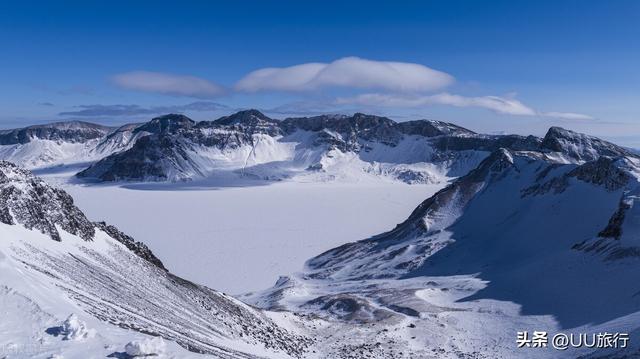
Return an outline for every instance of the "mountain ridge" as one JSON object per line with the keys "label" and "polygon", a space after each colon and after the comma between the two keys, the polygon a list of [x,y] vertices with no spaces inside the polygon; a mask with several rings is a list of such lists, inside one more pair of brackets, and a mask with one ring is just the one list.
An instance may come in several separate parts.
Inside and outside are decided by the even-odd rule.
{"label": "mountain ridge", "polygon": [[[102,137],[92,133],[79,143],[71,133],[71,142],[34,138],[24,144],[0,145],[0,158],[31,168],[78,163],[84,167],[76,176],[95,182],[131,181],[136,182],[175,182],[232,177],[265,181],[295,180],[308,181],[352,181],[387,180],[409,183],[442,183],[466,173],[492,152],[500,148],[516,151],[534,151],[560,163],[581,163],[592,160],[601,155],[636,157],[632,151],[594,137],[555,127],[550,128],[544,137],[513,135],[491,135],[479,134],[454,124],[431,120],[397,122],[387,117],[356,113],[352,115],[327,115],[273,119],[254,109],[241,111],[212,121],[194,121],[182,114],[171,114],[155,117],[148,122],[111,128]],[[64,126],[58,122],[53,128]]]}

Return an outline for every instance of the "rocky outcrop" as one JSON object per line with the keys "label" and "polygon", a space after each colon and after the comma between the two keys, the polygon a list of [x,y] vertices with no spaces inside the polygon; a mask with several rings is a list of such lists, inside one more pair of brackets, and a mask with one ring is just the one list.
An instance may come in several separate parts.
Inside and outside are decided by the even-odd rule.
{"label": "rocky outcrop", "polygon": [[61,237],[57,227],[65,231],[78,236],[87,241],[92,240],[95,234],[95,227],[74,204],[72,197],[62,190],[50,186],[41,179],[9,162],[0,161],[0,222],[11,225],[19,224],[29,229],[34,229],[50,236],[53,240],[60,241]]}
{"label": "rocky outcrop", "polygon": [[94,222],[94,225],[99,229],[103,231],[116,240],[121,243],[139,257],[144,259],[161,269],[166,269],[160,259],[155,256],[151,250],[144,243],[135,241],[132,237],[122,232],[115,227],[104,222]]}
{"label": "rocky outcrop", "polygon": [[631,178],[630,174],[623,167],[627,165],[625,158],[621,158],[599,157],[598,159],[579,165],[572,169],[552,178],[546,179],[548,172],[557,167],[552,164],[540,173],[535,184],[522,190],[522,196],[539,195],[549,193],[562,193],[570,184],[568,180],[574,178],[580,181],[604,187],[607,191],[615,191],[625,186]]}

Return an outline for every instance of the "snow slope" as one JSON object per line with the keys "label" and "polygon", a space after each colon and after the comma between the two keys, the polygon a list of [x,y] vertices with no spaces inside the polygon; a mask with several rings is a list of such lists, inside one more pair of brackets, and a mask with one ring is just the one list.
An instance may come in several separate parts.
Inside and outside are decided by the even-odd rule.
{"label": "snow slope", "polygon": [[[588,151],[595,159],[581,164],[564,162],[571,153],[522,152],[499,149],[486,158],[478,167],[440,191],[417,207],[408,219],[389,232],[335,248],[309,260],[303,272],[279,279],[275,287],[263,292],[248,294],[242,298],[262,307],[286,309],[319,316],[329,320],[354,323],[407,322],[430,333],[428,339],[415,335],[416,341],[439,350],[437,357],[479,357],[483,358],[604,356],[614,353],[620,357],[636,355],[635,348],[599,350],[585,348],[563,351],[552,349],[517,349],[514,334],[519,331],[559,333],[637,332],[640,327],[640,304],[637,281],[640,262],[636,205],[640,183],[640,160],[634,156],[607,157],[602,153]],[[580,148],[594,148],[595,140]]]}
{"label": "snow slope", "polygon": [[73,121],[26,127],[21,129],[0,131],[0,159],[12,162],[26,168],[33,169],[73,164],[81,165],[97,161],[104,157],[128,148],[141,136],[135,134],[131,131],[138,125],[127,125],[116,129],[84,122]]}
{"label": "snow slope", "polygon": [[[164,338],[192,352],[208,353],[220,358],[283,357],[301,354],[312,341],[306,338],[283,329],[266,314],[223,294],[180,278],[167,271],[148,248],[113,228],[103,224],[89,222],[64,191],[51,187],[42,180],[8,162],[0,162],[0,264],[3,268],[0,284],[0,300],[7,303],[12,320],[25,316],[28,322],[15,328],[22,333],[9,332],[0,334],[0,342],[16,350],[17,355],[53,353],[63,349],[66,354],[79,353],[78,346],[59,341],[87,340],[94,353],[117,354],[119,348],[126,349],[122,338],[129,335],[131,339],[144,340],[141,334],[130,334],[130,330]],[[82,328],[97,327],[108,332],[94,339]],[[69,314],[75,314],[80,318],[67,325],[62,324]],[[182,351],[171,343],[172,350]],[[105,323],[97,324],[96,318]],[[74,328],[70,335],[68,328]]]}

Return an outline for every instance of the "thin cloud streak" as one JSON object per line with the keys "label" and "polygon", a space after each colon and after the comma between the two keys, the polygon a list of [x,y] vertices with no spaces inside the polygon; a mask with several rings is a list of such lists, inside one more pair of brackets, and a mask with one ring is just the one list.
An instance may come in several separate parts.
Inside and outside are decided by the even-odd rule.
{"label": "thin cloud streak", "polygon": [[146,71],[134,71],[120,74],[118,74],[112,77],[113,83],[124,89],[182,97],[189,97],[205,99],[214,98],[223,95],[226,91],[222,86],[201,78],[193,76],[188,76]]}
{"label": "thin cloud streak", "polygon": [[80,105],[75,107],[79,110],[61,112],[57,115],[62,116],[85,117],[110,117],[133,116],[151,115],[173,113],[179,113],[188,111],[201,112],[227,110],[227,106],[218,103],[205,101],[200,101],[182,105],[143,107],[135,104],[131,105],[120,104],[108,105],[102,105],[98,104],[90,105]]}
{"label": "thin cloud streak", "polygon": [[436,105],[445,105],[457,107],[471,107],[484,108],[500,114],[520,116],[535,116],[574,120],[593,120],[594,118],[590,116],[582,114],[567,112],[543,112],[537,111],[514,98],[510,98],[497,96],[490,96],[468,97],[446,93],[440,93],[433,95],[411,95],[385,94],[363,94],[353,97],[345,97],[336,99],[336,104],[341,105],[354,105],[384,107],[407,108],[424,107]]}

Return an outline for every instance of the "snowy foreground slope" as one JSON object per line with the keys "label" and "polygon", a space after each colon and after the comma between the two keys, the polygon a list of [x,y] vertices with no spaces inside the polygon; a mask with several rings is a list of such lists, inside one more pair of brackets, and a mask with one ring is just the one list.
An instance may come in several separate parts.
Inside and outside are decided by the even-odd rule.
{"label": "snowy foreground slope", "polygon": [[[255,110],[246,110],[212,121],[195,122],[185,116],[172,114],[155,118],[146,123],[126,125],[116,129],[80,122],[58,123],[0,132],[0,158],[33,169],[70,166],[81,169],[77,176],[91,182],[136,181],[173,182],[215,178],[233,181],[253,179],[271,181],[290,179],[307,182],[347,181],[352,182],[372,178],[411,183],[442,183],[468,172],[490,153],[500,147],[515,150],[532,150],[549,153],[558,151],[566,134],[560,129],[552,129],[545,137],[506,135],[482,135],[452,124],[439,121],[421,120],[397,123],[389,118],[364,114],[306,117],[274,120]],[[567,148],[558,160],[572,162],[593,159],[593,154],[583,147],[581,154]],[[620,155],[628,152],[614,145],[611,154]],[[584,140],[597,141],[586,136]]]}
{"label": "snowy foreground slope", "polygon": [[[637,336],[640,332],[640,283],[639,199],[640,185],[640,159],[634,156],[609,156],[616,145],[563,130],[561,140],[556,141],[557,152],[496,150],[477,167],[422,203],[407,220],[390,231],[359,242],[349,243],[310,259],[302,273],[281,278],[271,290],[245,295],[244,299],[265,308],[290,310],[348,323],[401,323],[393,328],[403,332],[399,340],[419,357],[426,354],[417,350],[429,348],[433,357],[513,358],[526,357],[640,357]],[[527,348],[516,348],[517,331],[547,331],[550,339],[554,333],[582,333],[615,332],[630,333],[631,348],[579,349]],[[569,157],[577,160],[567,164]]]}
{"label": "snowy foreground slope", "polygon": [[[311,340],[284,329],[266,314],[225,295],[172,275],[145,245],[136,242],[116,229],[103,223],[91,223],[74,205],[72,199],[65,192],[51,187],[38,178],[8,162],[0,162],[0,265],[2,269],[0,280],[0,298],[3,313],[0,335],[0,354],[18,358],[31,357],[44,357],[62,352],[66,357],[104,357],[126,352],[125,344],[133,340],[149,340],[141,333],[162,337],[171,343],[168,349],[180,357],[188,354],[183,348],[192,352],[207,353],[224,358],[281,357],[298,356],[309,344]],[[72,314],[78,316],[65,323],[65,319]]]}

